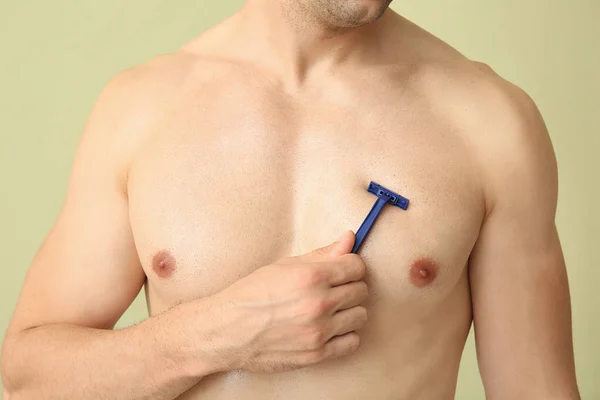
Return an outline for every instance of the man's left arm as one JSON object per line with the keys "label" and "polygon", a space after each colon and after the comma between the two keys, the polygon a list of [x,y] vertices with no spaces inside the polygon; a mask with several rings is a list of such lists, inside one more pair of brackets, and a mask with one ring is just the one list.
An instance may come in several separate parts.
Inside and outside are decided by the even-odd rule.
{"label": "man's left arm", "polygon": [[517,89],[510,88],[511,106],[507,116],[498,125],[503,132],[497,132],[487,141],[488,153],[484,155],[485,194],[487,206],[486,216],[469,264],[477,354],[487,398],[491,400],[579,400],[579,395],[576,382],[572,342],[570,296],[564,260],[555,224],[557,193],[557,170],[553,149],[544,123],[535,105],[526,95]]}

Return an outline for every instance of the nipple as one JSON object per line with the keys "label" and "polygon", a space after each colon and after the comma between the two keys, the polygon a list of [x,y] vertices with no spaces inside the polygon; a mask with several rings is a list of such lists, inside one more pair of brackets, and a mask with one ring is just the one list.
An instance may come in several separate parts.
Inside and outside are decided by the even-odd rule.
{"label": "nipple", "polygon": [[172,276],[176,269],[176,261],[174,257],[167,251],[161,251],[155,255],[153,259],[152,266],[153,271],[155,272],[157,276],[163,279],[166,279]]}
{"label": "nipple", "polygon": [[438,265],[433,261],[429,259],[423,258],[424,259],[419,259],[413,263],[410,269],[410,279],[412,284],[419,288],[423,288],[430,285],[436,279],[438,272]]}

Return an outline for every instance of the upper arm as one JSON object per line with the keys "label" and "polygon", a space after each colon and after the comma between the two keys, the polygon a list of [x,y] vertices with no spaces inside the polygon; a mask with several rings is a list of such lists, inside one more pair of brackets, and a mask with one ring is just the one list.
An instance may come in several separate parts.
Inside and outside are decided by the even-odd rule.
{"label": "upper arm", "polygon": [[134,114],[126,115],[131,109],[127,95],[129,75],[123,74],[111,82],[103,92],[94,109],[79,144],[73,165],[66,198],[58,218],[30,266],[8,334],[47,324],[67,323],[96,328],[111,328],[134,299],[142,286],[145,278],[137,256],[128,216],[128,203],[125,188],[127,169],[132,153],[131,141],[127,136],[136,123]]}
{"label": "upper arm", "polygon": [[495,125],[493,138],[488,139],[483,157],[486,196],[488,211],[470,261],[470,276],[477,350],[480,369],[488,398],[569,399],[578,398],[574,372],[569,291],[565,266],[555,223],[557,195],[557,170],[552,146],[544,123],[534,103],[524,93],[511,87],[509,91],[510,104],[502,121]]}

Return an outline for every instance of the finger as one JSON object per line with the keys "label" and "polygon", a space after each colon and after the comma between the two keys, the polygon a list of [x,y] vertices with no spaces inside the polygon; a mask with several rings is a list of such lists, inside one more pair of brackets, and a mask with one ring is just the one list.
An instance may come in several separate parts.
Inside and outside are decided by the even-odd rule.
{"label": "finger", "polygon": [[328,296],[334,305],[332,312],[336,312],[358,306],[366,300],[368,296],[368,287],[362,280],[357,282],[353,282],[343,285],[337,286],[331,289],[330,290]]}
{"label": "finger", "polygon": [[312,364],[329,359],[333,359],[345,356],[354,353],[360,347],[360,336],[355,332],[351,332],[346,334],[334,337],[325,344],[321,349],[305,353],[305,357],[304,364]]}
{"label": "finger", "polygon": [[362,280],[366,273],[366,266],[362,258],[355,254],[348,254],[338,257],[334,262],[328,263],[323,267],[327,269],[330,285],[335,286],[342,285],[351,282]]}
{"label": "finger", "polygon": [[367,323],[367,312],[365,308],[361,306],[357,306],[352,308],[335,313],[331,321],[331,331],[332,337],[345,334],[354,331],[361,329]]}
{"label": "finger", "polygon": [[343,233],[337,240],[337,241],[327,246],[317,249],[312,252],[312,255],[331,257],[339,256],[350,253],[353,247],[355,240],[355,233],[349,230]]}

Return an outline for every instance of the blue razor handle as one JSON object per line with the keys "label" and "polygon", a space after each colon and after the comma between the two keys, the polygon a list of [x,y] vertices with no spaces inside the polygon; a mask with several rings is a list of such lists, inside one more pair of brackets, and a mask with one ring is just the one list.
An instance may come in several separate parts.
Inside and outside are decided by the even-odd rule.
{"label": "blue razor handle", "polygon": [[361,225],[357,232],[354,246],[352,250],[352,253],[356,254],[366,238],[366,237],[380,213],[386,204],[394,205],[403,209],[403,210],[407,210],[409,204],[409,200],[372,181],[369,185],[368,191],[376,195],[377,199],[371,210]]}

